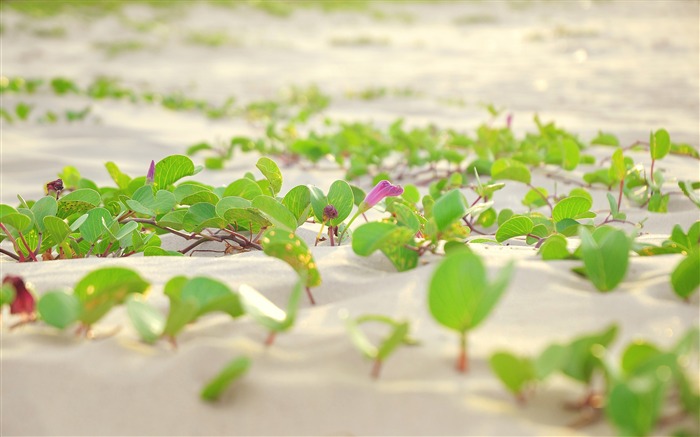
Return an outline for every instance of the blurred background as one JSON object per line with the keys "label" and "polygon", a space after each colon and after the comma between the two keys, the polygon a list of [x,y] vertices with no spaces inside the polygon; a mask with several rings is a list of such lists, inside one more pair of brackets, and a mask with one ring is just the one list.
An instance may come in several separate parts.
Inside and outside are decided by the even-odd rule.
{"label": "blurred background", "polygon": [[[470,132],[483,122],[504,124],[509,114],[517,134],[534,130],[533,115],[552,121],[590,141],[601,130],[617,134],[623,145],[648,138],[649,130],[668,128],[674,141],[699,144],[699,1],[646,0],[368,1],[57,1],[3,0],[0,7],[1,55],[2,201],[14,203],[16,193],[38,198],[43,183],[54,178],[65,165],[73,165],[100,184],[110,181],[102,163],[115,160],[127,174],[144,174],[151,159],[183,152],[196,142],[227,143],[232,137],[265,138],[272,128],[304,133],[343,121],[370,123],[383,128],[402,117],[406,126],[433,125]],[[233,180],[230,173],[210,176],[213,183]],[[238,169],[235,159],[227,168]]]}

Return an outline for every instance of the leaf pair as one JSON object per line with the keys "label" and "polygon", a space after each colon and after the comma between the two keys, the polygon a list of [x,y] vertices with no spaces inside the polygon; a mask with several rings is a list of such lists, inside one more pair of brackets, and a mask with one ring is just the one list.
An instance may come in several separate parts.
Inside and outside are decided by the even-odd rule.
{"label": "leaf pair", "polygon": [[475,328],[484,321],[494,308],[505,291],[513,273],[514,267],[512,262],[507,264],[500,272],[493,282],[488,281],[486,270],[480,256],[466,251],[457,251],[443,259],[433,273],[429,286],[428,299],[429,310],[438,323],[460,334],[460,342],[461,348],[458,369],[462,371],[466,370],[467,361],[466,350],[466,333]]}

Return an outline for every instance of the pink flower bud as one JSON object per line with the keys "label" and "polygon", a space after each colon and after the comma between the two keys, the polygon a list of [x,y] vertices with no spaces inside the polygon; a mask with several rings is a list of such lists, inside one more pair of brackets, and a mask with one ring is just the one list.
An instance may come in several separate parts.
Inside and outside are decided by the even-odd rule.
{"label": "pink flower bud", "polygon": [[146,178],[146,184],[151,186],[154,182],[155,170],[155,163],[152,159]]}

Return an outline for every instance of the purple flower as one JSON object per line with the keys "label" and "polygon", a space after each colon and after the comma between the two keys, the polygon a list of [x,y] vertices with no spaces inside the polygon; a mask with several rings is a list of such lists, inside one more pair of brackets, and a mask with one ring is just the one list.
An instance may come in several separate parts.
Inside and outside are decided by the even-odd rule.
{"label": "purple flower", "polygon": [[53,181],[49,182],[45,185],[45,190],[46,194],[51,195],[58,197],[58,195],[64,188],[63,182],[60,178]]}
{"label": "purple flower", "polygon": [[506,119],[506,124],[508,129],[511,129],[512,122],[513,116],[513,114],[508,114],[507,118]]}
{"label": "purple flower", "polygon": [[155,163],[152,159],[146,178],[146,184],[151,186],[154,182],[155,170]]}
{"label": "purple flower", "polygon": [[10,307],[10,314],[21,314],[31,316],[33,316],[35,312],[35,300],[33,296],[28,290],[24,281],[20,276],[6,275],[2,283],[5,284],[9,283],[15,289],[15,298]]}
{"label": "purple flower", "polygon": [[401,186],[393,185],[388,180],[382,180],[373,188],[363,201],[359,207],[360,211],[365,211],[371,208],[386,197],[398,196],[402,194],[404,190]]}
{"label": "purple flower", "polygon": [[323,213],[323,217],[324,221],[330,220],[334,219],[338,217],[338,212],[336,208],[332,205],[326,205],[328,206],[324,207]]}

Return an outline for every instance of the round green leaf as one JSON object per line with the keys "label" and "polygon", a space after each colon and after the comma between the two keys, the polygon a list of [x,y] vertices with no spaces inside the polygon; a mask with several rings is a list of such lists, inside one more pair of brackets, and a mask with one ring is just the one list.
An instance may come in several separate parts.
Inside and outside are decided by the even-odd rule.
{"label": "round green leaf", "polygon": [[529,185],[531,181],[531,174],[528,168],[522,162],[507,158],[502,158],[495,161],[494,162],[491,168],[491,175],[494,180],[512,180],[521,182]]}
{"label": "round green leaf", "polygon": [[39,300],[37,304],[37,309],[42,320],[46,323],[62,330],[77,321],[82,310],[80,301],[74,295],[70,295],[60,291],[45,293]]}
{"label": "round green leaf", "polygon": [[679,263],[671,274],[671,282],[674,290],[677,295],[684,298],[688,297],[700,287],[700,251],[696,248],[692,252]]}
{"label": "round green leaf", "polygon": [[330,220],[330,226],[336,226],[343,222],[348,217],[352,211],[354,200],[353,192],[350,186],[347,182],[341,180],[337,180],[330,186],[327,198],[327,204],[334,206],[338,213],[338,217]]}
{"label": "round green leaf", "polygon": [[45,217],[54,216],[56,215],[58,209],[58,205],[56,199],[52,196],[45,196],[37,201],[32,207],[31,210],[34,215],[35,219],[35,225],[39,233],[45,233],[44,219]]}
{"label": "round green leaf", "polygon": [[165,324],[165,317],[156,309],[144,301],[137,298],[132,298],[127,301],[127,313],[134,327],[144,342],[149,343],[155,342],[162,335]]}
{"label": "round green leaf", "polygon": [[449,192],[438,199],[433,206],[433,218],[434,218],[439,232],[443,232],[455,222],[459,220],[468,213],[468,206],[464,195],[457,189],[456,189]]}
{"label": "round green leaf", "polygon": [[572,219],[576,219],[590,216],[590,210],[592,203],[590,199],[583,197],[567,197],[558,202],[554,207],[552,213],[552,219],[556,222],[569,218]]}
{"label": "round green leaf", "polygon": [[534,225],[531,219],[525,216],[513,216],[500,225],[495,236],[497,241],[500,243],[514,237],[526,235],[532,231]]}
{"label": "round green leaf", "polygon": [[162,189],[166,189],[171,185],[184,177],[194,175],[195,173],[195,165],[189,157],[182,155],[173,155],[165,158],[155,164],[154,184],[156,188]]}
{"label": "round green leaf", "polygon": [[294,233],[273,229],[265,231],[261,239],[264,253],[268,255],[279,259],[287,263],[296,271],[300,274],[305,274],[307,277],[306,287],[314,287],[321,284],[321,278],[312,254],[305,242],[298,237]]}
{"label": "round green leaf", "polygon": [[297,229],[297,218],[282,204],[273,198],[265,195],[262,195],[254,198],[251,205],[261,211],[274,226],[282,230],[293,232]]}

